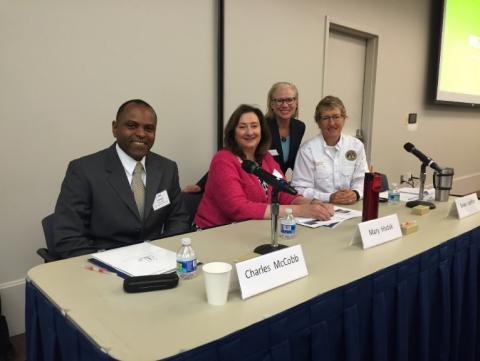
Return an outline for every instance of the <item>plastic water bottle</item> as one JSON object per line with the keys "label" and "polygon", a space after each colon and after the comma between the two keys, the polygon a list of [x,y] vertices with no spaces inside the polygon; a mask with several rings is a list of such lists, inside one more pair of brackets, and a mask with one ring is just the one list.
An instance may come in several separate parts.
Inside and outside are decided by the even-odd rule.
{"label": "plastic water bottle", "polygon": [[388,203],[392,205],[396,205],[400,203],[400,193],[398,187],[399,186],[395,183],[392,183],[392,188],[388,193]]}
{"label": "plastic water bottle", "polygon": [[285,217],[280,219],[280,236],[285,239],[291,239],[295,237],[296,235],[296,222],[294,217],[292,213],[292,209],[290,208],[286,208],[285,211]]}
{"label": "plastic water bottle", "polygon": [[185,280],[191,279],[196,276],[197,266],[197,261],[195,253],[191,245],[191,238],[182,238],[181,242],[182,244],[178,251],[176,255],[177,263],[177,273],[180,279]]}

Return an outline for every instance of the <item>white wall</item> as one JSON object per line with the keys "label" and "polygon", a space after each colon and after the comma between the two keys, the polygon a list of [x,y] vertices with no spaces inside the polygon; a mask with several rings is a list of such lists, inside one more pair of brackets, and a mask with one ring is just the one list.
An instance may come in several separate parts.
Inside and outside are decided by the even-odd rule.
{"label": "white wall", "polygon": [[[30,267],[42,262],[34,251],[45,244],[39,221],[53,210],[62,180],[69,160],[97,151],[112,144],[111,124],[120,103],[132,98],[141,98],[149,102],[156,110],[159,118],[156,142],[153,150],[178,161],[182,184],[197,179],[206,168],[215,149],[215,86],[214,2],[210,0],[155,1],[151,0],[99,0],[76,1],[48,0],[38,1],[30,0],[14,1],[0,0],[0,119],[3,137],[0,147],[2,170],[0,180],[1,203],[0,208],[0,289],[5,299],[14,293],[23,295],[23,286],[12,282],[23,278]],[[7,306],[24,303],[5,300],[5,308],[12,334],[23,330],[22,314]],[[6,290],[15,286],[21,291]]]}
{"label": "white wall", "polygon": [[[410,172],[418,176],[420,164],[416,158],[403,150],[403,143],[411,142],[442,165],[455,167],[454,191],[464,193],[480,189],[480,163],[475,159],[480,152],[478,137],[480,129],[480,110],[428,105],[426,97],[430,34],[430,1],[422,0],[387,1],[371,0],[304,0],[300,1],[284,0],[245,0],[241,1],[226,1],[226,117],[239,102],[258,103],[264,111],[266,107],[266,94],[271,84],[279,80],[293,81],[300,91],[300,117],[307,125],[306,140],[319,132],[313,119],[315,106],[322,97],[322,83],[325,27],[325,16],[379,35],[379,44],[374,111],[371,160],[375,170],[388,174],[391,182],[398,182],[401,174]],[[418,131],[410,133],[405,125],[408,113],[418,113]],[[427,184],[432,182],[432,176],[429,170]]]}
{"label": "white wall", "polygon": [[[0,121],[3,137],[0,147],[2,174],[0,178],[0,229],[0,288],[12,334],[23,332],[23,285],[20,281],[29,269],[41,261],[34,251],[44,244],[40,223],[41,218],[52,212],[68,161],[108,146],[114,141],[109,128],[119,104],[130,98],[139,97],[151,103],[159,115],[157,138],[154,150],[178,161],[182,186],[196,181],[207,168],[216,145],[215,122],[216,113],[215,72],[215,0],[106,0],[66,1],[0,0]],[[418,173],[419,162],[401,148],[409,140],[444,165],[453,166],[458,177],[456,188],[466,192],[480,189],[480,164],[475,158],[480,152],[480,114],[478,110],[452,108],[427,105],[425,99],[429,36],[429,1],[423,0],[226,0],[225,118],[240,103],[254,103],[265,109],[266,92],[272,83],[281,80],[293,81],[300,89],[300,118],[308,124],[306,139],[317,133],[313,118],[314,107],[321,98],[325,15],[371,30],[379,35],[379,47],[374,118],[372,161],[376,169],[397,180],[400,174],[409,171]],[[415,134],[406,131],[405,118],[411,112],[418,113],[419,129]]]}

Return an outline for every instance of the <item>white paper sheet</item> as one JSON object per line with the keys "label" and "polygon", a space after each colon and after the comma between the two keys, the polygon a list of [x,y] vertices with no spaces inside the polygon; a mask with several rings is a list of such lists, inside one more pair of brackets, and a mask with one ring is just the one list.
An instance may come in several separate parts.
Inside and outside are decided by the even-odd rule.
{"label": "white paper sheet", "polygon": [[334,228],[339,224],[344,221],[353,218],[362,216],[362,212],[355,210],[337,206],[334,206],[335,214],[330,220],[326,221],[322,221],[311,218],[296,217],[296,222],[298,224],[312,228],[316,228],[321,226],[325,227]]}
{"label": "white paper sheet", "polygon": [[147,242],[137,244],[133,245],[102,252],[94,253],[91,257],[122,272],[131,276],[138,276],[164,273],[172,271],[176,269],[176,253]]}
{"label": "white paper sheet", "polygon": [[[419,188],[417,187],[413,188],[409,187],[399,188],[400,196],[400,200],[404,202],[406,202],[419,199],[418,198],[419,192]],[[432,200],[434,199],[435,195],[435,189],[431,188],[429,189],[424,189],[424,193],[423,191],[424,196],[423,200],[427,201]]]}

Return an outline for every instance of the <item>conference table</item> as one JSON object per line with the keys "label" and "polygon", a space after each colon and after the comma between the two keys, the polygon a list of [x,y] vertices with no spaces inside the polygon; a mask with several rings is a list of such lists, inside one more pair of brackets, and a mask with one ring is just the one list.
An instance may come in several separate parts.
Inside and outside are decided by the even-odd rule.
{"label": "conference table", "polygon": [[[417,232],[366,250],[351,241],[361,219],[357,218],[346,221],[333,228],[322,227],[314,229],[298,226],[296,239],[281,242],[287,245],[301,244],[309,275],[274,289],[243,300],[234,281],[226,305],[214,306],[207,304],[201,267],[195,279],[181,282],[175,289],[133,294],[124,293],[122,286],[123,279],[115,275],[89,271],[82,267],[87,261],[88,255],[36,266],[28,272],[26,287],[26,327],[28,360],[35,360],[239,360],[480,360],[479,266],[480,238],[480,213],[460,220],[448,214],[453,201],[451,196],[449,202],[436,203],[437,208],[422,216],[414,215],[403,205],[380,204],[379,217],[397,213],[400,222],[415,220],[420,227]],[[256,246],[270,242],[270,221],[251,220],[189,234],[200,262],[222,261],[234,263],[250,255]],[[180,236],[152,241],[156,245],[176,251],[180,245]],[[362,209],[359,203],[349,208]]]}

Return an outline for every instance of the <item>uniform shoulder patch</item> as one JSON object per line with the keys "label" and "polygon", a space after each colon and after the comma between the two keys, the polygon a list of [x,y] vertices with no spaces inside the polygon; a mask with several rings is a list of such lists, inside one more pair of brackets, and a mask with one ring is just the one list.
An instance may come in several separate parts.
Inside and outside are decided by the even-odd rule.
{"label": "uniform shoulder patch", "polygon": [[353,161],[357,159],[357,153],[353,150],[348,150],[345,154],[345,158],[350,161]]}

